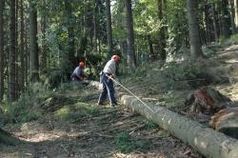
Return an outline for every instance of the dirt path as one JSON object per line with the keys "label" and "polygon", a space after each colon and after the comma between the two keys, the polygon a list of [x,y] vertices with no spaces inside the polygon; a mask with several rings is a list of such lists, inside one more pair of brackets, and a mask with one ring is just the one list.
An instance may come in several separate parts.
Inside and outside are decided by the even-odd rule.
{"label": "dirt path", "polygon": [[[26,143],[16,146],[8,146],[0,145],[0,158],[65,158],[69,157],[80,158],[162,158],[201,158],[201,156],[179,140],[168,134],[168,132],[161,129],[150,121],[146,120],[141,116],[134,114],[126,108],[118,107],[114,108],[103,106],[105,107],[96,107],[95,103],[97,99],[91,100],[89,104],[81,106],[82,103],[78,103],[62,107],[56,111],[51,113],[47,113],[45,116],[38,120],[22,124],[10,125],[5,128]],[[56,114],[67,106],[70,110],[67,116],[56,117]],[[89,95],[84,98],[96,98]],[[88,91],[84,93],[90,94]],[[69,92],[67,95],[70,96]]]}

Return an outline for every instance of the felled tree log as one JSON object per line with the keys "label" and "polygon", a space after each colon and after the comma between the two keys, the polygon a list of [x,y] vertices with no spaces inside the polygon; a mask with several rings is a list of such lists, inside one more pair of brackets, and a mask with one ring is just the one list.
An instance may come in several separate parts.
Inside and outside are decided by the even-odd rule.
{"label": "felled tree log", "polygon": [[221,110],[218,112],[213,116],[212,117],[210,123],[211,126],[218,131],[225,133],[225,134],[238,139],[238,107],[234,107],[232,108],[228,108]]}
{"label": "felled tree log", "polygon": [[185,117],[171,111],[165,108],[159,106],[151,105],[146,105],[142,103],[135,98],[124,94],[121,98],[121,102],[126,105],[130,107],[133,111],[137,112],[156,123],[162,128],[167,130],[173,135],[180,139],[184,142],[190,145],[195,149],[205,156],[211,158],[238,158],[238,142],[237,140],[227,136],[210,128],[205,127],[197,122]]}
{"label": "felled tree log", "polygon": [[186,100],[185,105],[191,105],[191,112],[202,113],[212,115],[222,109],[227,107],[232,106],[233,102],[227,97],[223,95],[218,91],[210,87],[201,87],[188,96],[188,97]]}

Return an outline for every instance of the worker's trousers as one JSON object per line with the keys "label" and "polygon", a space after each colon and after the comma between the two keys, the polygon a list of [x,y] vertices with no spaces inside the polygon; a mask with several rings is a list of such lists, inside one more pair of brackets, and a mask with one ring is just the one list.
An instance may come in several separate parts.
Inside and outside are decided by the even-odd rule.
{"label": "worker's trousers", "polygon": [[109,100],[111,105],[113,106],[117,104],[115,97],[115,90],[113,85],[113,81],[107,76],[111,74],[102,73],[100,77],[101,77],[100,80],[100,81],[103,85],[103,89],[99,97],[99,103],[100,103],[104,102],[107,98],[107,96]]}

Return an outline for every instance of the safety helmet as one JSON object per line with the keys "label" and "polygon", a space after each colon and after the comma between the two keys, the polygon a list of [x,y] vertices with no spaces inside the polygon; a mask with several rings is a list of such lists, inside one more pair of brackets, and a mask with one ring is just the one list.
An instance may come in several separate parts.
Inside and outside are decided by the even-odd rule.
{"label": "safety helmet", "polygon": [[114,55],[110,58],[113,60],[117,63],[121,62],[120,61],[120,57],[118,55]]}
{"label": "safety helmet", "polygon": [[85,66],[84,62],[81,61],[79,64],[80,69],[81,68],[84,68]]}

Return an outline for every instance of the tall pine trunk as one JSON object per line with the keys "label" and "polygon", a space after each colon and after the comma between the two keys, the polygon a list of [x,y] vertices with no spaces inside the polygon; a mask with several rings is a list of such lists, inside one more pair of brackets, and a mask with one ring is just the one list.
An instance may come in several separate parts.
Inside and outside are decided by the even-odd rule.
{"label": "tall pine trunk", "polygon": [[[42,73],[46,73],[47,67],[47,48],[46,35],[47,19],[47,11],[45,11],[42,14],[41,20],[41,24],[42,38],[42,46],[41,51],[40,66],[40,72]],[[45,7],[47,3],[46,0],[42,0],[42,6],[43,6],[45,10],[47,10],[47,7]]]}
{"label": "tall pine trunk", "polygon": [[107,38],[108,48],[108,52],[109,56],[112,55],[113,44],[112,41],[112,28],[111,24],[112,26],[111,17],[111,9],[110,0],[106,0],[106,8],[107,24]]}
{"label": "tall pine trunk", "polygon": [[4,4],[5,4],[4,1],[6,0],[0,0],[0,102],[2,101],[4,93],[4,62],[5,64],[4,57],[4,28],[3,30],[4,22],[3,16]]}
{"label": "tall pine trunk", "polygon": [[215,41],[218,41],[219,40],[219,36],[218,31],[219,33],[217,23],[217,17],[215,12],[216,8],[216,4],[214,2],[212,5],[212,15],[213,19],[212,22],[213,20],[213,25],[214,33]]}
{"label": "tall pine trunk", "polygon": [[222,12],[221,19],[222,24],[221,27],[222,31],[222,35],[225,37],[229,37],[230,33],[231,34],[230,30],[231,24],[230,18],[230,14],[228,10],[228,0],[221,0],[220,4],[221,14]]}
{"label": "tall pine trunk", "polygon": [[236,33],[235,18],[235,14],[234,1],[233,0],[229,0],[228,2],[230,7],[229,11],[230,13],[230,18],[231,24],[232,34],[235,34]]}
{"label": "tall pine trunk", "polygon": [[67,71],[68,72],[69,72],[73,69],[75,62],[74,63],[75,59],[75,43],[74,26],[74,20],[72,10],[73,9],[72,6],[71,1],[66,0],[64,1],[65,5],[65,12],[66,16],[65,17],[66,25],[68,33],[68,41],[67,50],[68,60],[69,64],[68,62],[69,67]]}
{"label": "tall pine trunk", "polygon": [[16,19],[15,8],[16,2],[15,0],[11,0],[10,3],[10,44],[9,61],[9,101],[11,102],[16,100],[16,81],[15,77],[16,59],[16,47],[15,49],[16,43],[16,23],[15,25]]}
{"label": "tall pine trunk", "polygon": [[135,49],[134,46],[134,36],[133,19],[131,3],[131,0],[124,0],[126,1],[125,5],[126,3],[126,17],[127,31],[128,35],[127,36],[127,44],[128,42],[127,47],[128,45],[127,61],[128,65],[133,69],[135,69],[136,65]]}
{"label": "tall pine trunk", "polygon": [[[15,42],[16,40],[15,50],[16,58],[15,56],[16,63],[19,63],[19,50],[18,35],[19,34],[18,31],[19,33],[18,28],[18,19],[19,13],[18,15],[19,7],[19,0],[16,0],[15,9],[16,18],[15,27],[16,30],[15,35],[15,39],[16,37]],[[15,88],[16,98],[18,98],[20,94],[19,85],[19,64],[15,64],[15,76],[16,86]]]}
{"label": "tall pine trunk", "polygon": [[213,26],[211,14],[210,10],[212,9],[210,3],[209,5],[208,0],[206,0],[206,3],[204,7],[204,12],[205,26],[205,30],[206,34],[205,32],[206,37],[205,40],[206,40],[206,44],[211,42],[214,41],[214,37],[212,33],[214,30],[212,29],[213,27],[211,26]]}
{"label": "tall pine trunk", "polygon": [[94,1],[93,16],[93,51],[97,54],[98,49],[97,48],[97,15],[98,1],[96,0]]}
{"label": "tall pine trunk", "polygon": [[30,26],[29,30],[30,42],[30,76],[30,80],[33,82],[35,82],[39,81],[39,56],[38,51],[37,34],[37,14],[36,5],[36,1],[30,1]]}
{"label": "tall pine trunk", "polygon": [[197,16],[197,11],[198,1],[196,0],[187,0],[187,8],[188,12],[187,12],[189,28],[190,47],[191,54],[193,59],[196,59],[198,57],[203,57],[203,53],[201,47],[201,43],[199,33],[199,28]]}
{"label": "tall pine trunk", "polygon": [[234,8],[235,12],[234,10],[235,14],[235,25],[237,30],[238,28],[238,0],[234,0]]}
{"label": "tall pine trunk", "polygon": [[24,73],[25,66],[24,57],[24,50],[25,52],[24,46],[25,42],[24,44],[24,28],[25,30],[24,23],[24,9],[23,0],[20,0],[20,53],[19,51],[20,59],[20,63],[19,78],[19,86],[22,92],[23,88],[24,90],[24,85],[26,78],[25,74]]}
{"label": "tall pine trunk", "polygon": [[147,35],[147,39],[148,43],[149,54],[152,56],[156,56],[154,54],[153,46],[151,38],[151,35]]}
{"label": "tall pine trunk", "polygon": [[166,59],[166,49],[165,51],[166,45],[166,29],[164,23],[165,18],[163,17],[165,17],[164,13],[165,7],[165,0],[157,0],[158,10],[158,16],[160,21],[163,21],[162,25],[164,25],[160,28],[159,35],[159,42],[158,40],[159,44],[158,43],[159,47],[159,53],[161,60],[165,61]]}

